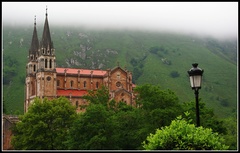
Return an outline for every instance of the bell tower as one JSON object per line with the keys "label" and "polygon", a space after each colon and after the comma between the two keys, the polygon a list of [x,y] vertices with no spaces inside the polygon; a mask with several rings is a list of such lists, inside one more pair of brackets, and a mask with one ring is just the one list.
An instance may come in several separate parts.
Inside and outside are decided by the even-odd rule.
{"label": "bell tower", "polygon": [[36,80],[37,84],[36,91],[38,97],[40,97],[40,99],[45,98],[43,97],[54,98],[56,95],[56,88],[57,90],[56,83],[56,66],[55,55],[55,51],[52,40],[51,39],[50,31],[48,21],[47,7],[46,9],[46,14],[43,32],[41,41],[40,42],[39,51],[38,49],[37,64]]}
{"label": "bell tower", "polygon": [[25,97],[24,112],[26,112],[28,108],[28,107],[32,101],[33,101],[36,96],[36,74],[38,66],[38,62],[37,60],[38,58],[39,42],[37,34],[36,25],[36,17],[35,15],[34,23],[34,27],[32,39],[31,46],[29,50],[28,61],[27,65],[26,66],[26,72],[25,89]]}

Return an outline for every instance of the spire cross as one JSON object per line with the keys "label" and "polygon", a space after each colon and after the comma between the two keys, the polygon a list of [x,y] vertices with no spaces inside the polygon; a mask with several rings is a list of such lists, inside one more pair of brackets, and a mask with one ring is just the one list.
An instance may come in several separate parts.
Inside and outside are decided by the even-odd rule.
{"label": "spire cross", "polygon": [[46,17],[47,15],[47,4],[46,6]]}
{"label": "spire cross", "polygon": [[36,25],[36,14],[34,20],[34,25]]}

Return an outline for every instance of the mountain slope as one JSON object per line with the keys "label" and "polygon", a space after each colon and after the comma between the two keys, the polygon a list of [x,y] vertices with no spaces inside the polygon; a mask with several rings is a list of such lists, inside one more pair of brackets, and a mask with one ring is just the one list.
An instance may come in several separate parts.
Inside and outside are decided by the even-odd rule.
{"label": "mountain slope", "polygon": [[[133,31],[125,30],[119,31],[99,30],[85,29],[81,27],[58,27],[50,27],[51,35],[56,52],[57,67],[73,67],[78,68],[101,69],[113,68],[119,63],[120,67],[125,67],[133,73],[134,82],[138,85],[147,83],[159,85],[164,89],[170,89],[176,93],[180,100],[182,102],[195,100],[194,93],[191,89],[187,72],[192,67],[192,63],[197,62],[200,68],[204,69],[202,88],[199,93],[199,97],[208,107],[213,108],[216,114],[220,117],[236,116],[237,98],[237,65],[236,63],[237,45],[236,41],[221,41],[210,38],[201,38],[194,36],[183,35],[168,33],[158,33],[143,31]],[[25,68],[33,29],[31,26],[27,27],[9,27],[3,26],[3,47],[5,80],[3,88],[4,102],[8,113],[23,113],[24,90]],[[37,27],[39,39],[41,39],[42,27]]]}

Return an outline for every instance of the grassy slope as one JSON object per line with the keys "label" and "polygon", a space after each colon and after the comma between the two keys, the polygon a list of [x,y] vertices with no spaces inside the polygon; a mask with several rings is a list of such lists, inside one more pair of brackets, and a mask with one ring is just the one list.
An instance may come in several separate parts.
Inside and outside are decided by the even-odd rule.
{"label": "grassy slope", "polygon": [[[122,67],[126,66],[128,70],[132,71],[133,67],[130,63],[131,58],[140,59],[146,58],[142,61],[144,65],[143,70],[143,74],[137,79],[136,83],[140,85],[145,83],[158,84],[164,89],[169,88],[175,92],[182,102],[187,101],[194,101],[194,94],[190,87],[187,72],[192,66],[191,64],[195,62],[199,63],[199,67],[204,69],[204,78],[202,88],[199,96],[209,107],[214,108],[215,113],[220,117],[232,116],[233,111],[237,105],[237,69],[236,64],[229,62],[228,58],[219,56],[210,51],[206,46],[204,40],[194,37],[174,34],[128,31],[90,31],[79,28],[55,28],[51,27],[52,38],[56,51],[57,65],[63,68],[67,66],[65,62],[66,58],[74,58],[81,63],[85,63],[80,67],[87,68],[91,68],[92,61],[105,61],[103,69],[112,68],[117,65],[117,61]],[[32,35],[32,27],[20,29],[22,30],[4,28],[4,54],[13,56],[19,61],[18,70],[18,76],[15,77],[12,84],[4,87],[4,96],[8,112],[18,110],[23,113],[24,88],[23,79],[25,76],[25,67],[27,60],[28,50],[30,46],[30,42]],[[162,62],[160,57],[149,52],[149,49],[155,46],[162,46],[167,49],[167,53],[160,53],[163,57],[171,61],[172,65],[167,65]],[[73,51],[80,50],[80,44],[93,47],[86,52],[88,59],[83,60],[73,55]],[[118,54],[108,55],[104,52],[107,49],[116,50]],[[169,75],[173,71],[177,71],[181,76],[173,78]],[[220,103],[222,99],[226,100],[229,106],[224,108]],[[20,37],[24,39],[23,46],[19,46]],[[79,33],[87,34],[87,37],[79,38]],[[38,31],[38,37],[41,38],[41,26]],[[14,42],[9,46],[9,41]],[[66,33],[70,34],[68,37]]]}
{"label": "grassy slope", "polygon": [[[20,32],[19,29],[14,29],[14,28],[10,30],[9,27],[4,27],[3,30],[3,54],[6,55],[14,57],[18,62],[17,69],[16,68],[17,74],[17,76],[13,78],[13,79],[9,85],[5,86],[3,86],[3,93],[4,97],[5,105],[6,108],[8,113],[22,113],[23,111],[24,91],[24,82],[23,84],[25,77],[25,67],[27,60],[27,51],[26,46],[30,46],[31,35],[32,29],[29,33],[28,30],[30,30],[22,27],[21,28]],[[23,45],[20,45],[20,41],[21,37],[23,40]],[[4,65],[4,61],[3,59],[3,63]],[[3,69],[4,71],[4,66]]]}

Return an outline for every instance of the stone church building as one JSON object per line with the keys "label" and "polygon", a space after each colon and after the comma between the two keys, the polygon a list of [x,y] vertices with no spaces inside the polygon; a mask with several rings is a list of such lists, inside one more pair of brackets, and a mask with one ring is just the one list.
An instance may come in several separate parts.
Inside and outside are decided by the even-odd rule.
{"label": "stone church building", "polygon": [[112,69],[104,70],[96,70],[76,68],[65,68],[57,67],[56,60],[56,53],[51,36],[48,20],[48,15],[46,11],[44,27],[41,41],[38,40],[36,25],[36,20],[35,18],[31,45],[29,51],[28,62],[26,66],[25,98],[24,109],[26,113],[29,107],[36,97],[42,99],[46,97],[49,99],[57,98],[61,96],[67,97],[71,101],[72,105],[77,106],[77,112],[84,111],[80,109],[80,105],[87,104],[87,101],[82,98],[83,95],[87,94],[88,90],[96,90],[102,86],[102,85],[107,87],[109,91],[109,95],[111,99],[115,99],[117,101],[123,101],[130,105],[134,105],[133,96],[133,89],[134,85],[132,82],[132,73],[118,66]]}

